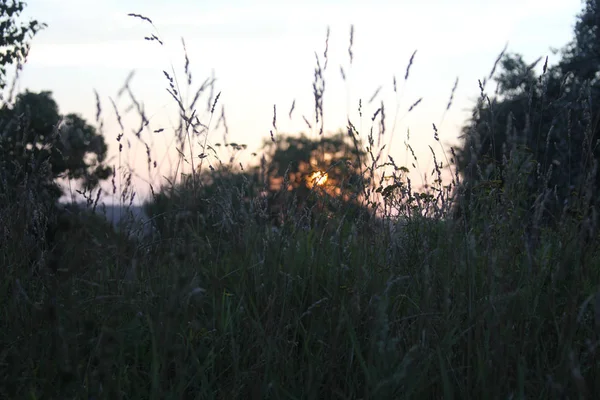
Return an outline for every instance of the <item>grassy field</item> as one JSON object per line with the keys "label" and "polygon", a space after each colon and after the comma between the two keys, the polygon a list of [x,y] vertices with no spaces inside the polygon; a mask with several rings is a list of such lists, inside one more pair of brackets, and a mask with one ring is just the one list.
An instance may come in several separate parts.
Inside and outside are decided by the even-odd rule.
{"label": "grassy field", "polygon": [[[342,201],[330,215],[287,206],[283,223],[276,227],[261,216],[260,195],[241,195],[244,184],[221,185],[221,190],[203,198],[203,175],[198,171],[187,182],[159,189],[171,195],[151,220],[163,227],[139,240],[126,232],[116,233],[111,224],[83,209],[54,215],[33,190],[0,194],[0,266],[0,398],[19,399],[550,399],[600,398],[599,340],[600,336],[600,257],[595,222],[596,209],[582,207],[580,215],[564,214],[551,226],[542,222],[543,201],[522,208],[523,180],[507,176],[502,188],[473,191],[467,201],[452,166],[453,184],[433,183],[424,196],[413,193],[401,167],[389,166],[392,184],[373,179],[364,188],[363,204],[387,204],[367,219],[360,214],[349,217]],[[62,228],[49,243],[45,238],[47,226],[58,223]],[[364,162],[364,176],[376,176],[377,164]],[[178,134],[187,142],[192,128],[184,123]],[[207,169],[197,158],[195,171]],[[463,212],[453,212],[460,202]],[[177,94],[174,101],[185,103]]]}

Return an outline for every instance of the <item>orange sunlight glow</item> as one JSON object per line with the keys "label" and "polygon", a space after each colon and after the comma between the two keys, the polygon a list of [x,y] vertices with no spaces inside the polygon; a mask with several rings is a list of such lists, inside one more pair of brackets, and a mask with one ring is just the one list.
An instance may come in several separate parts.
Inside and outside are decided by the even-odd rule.
{"label": "orange sunlight glow", "polygon": [[328,174],[320,171],[315,171],[310,175],[309,180],[309,184],[312,186],[316,184],[316,185],[321,186],[327,182],[328,178]]}

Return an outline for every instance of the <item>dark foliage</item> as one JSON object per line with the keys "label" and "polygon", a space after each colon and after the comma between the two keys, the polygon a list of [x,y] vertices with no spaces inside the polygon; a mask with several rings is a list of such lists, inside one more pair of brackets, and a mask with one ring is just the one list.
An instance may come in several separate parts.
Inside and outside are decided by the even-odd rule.
{"label": "dark foliage", "polygon": [[544,195],[544,222],[553,224],[562,213],[583,214],[594,204],[600,177],[595,171],[600,154],[597,144],[600,113],[595,105],[600,99],[600,84],[597,75],[600,70],[599,45],[600,14],[597,1],[588,1],[575,26],[575,40],[561,52],[562,58],[557,65],[549,67],[544,63],[542,75],[537,76],[534,69],[543,59],[528,65],[519,54],[504,54],[499,61],[500,73],[493,78],[497,86],[494,96],[488,97],[483,88],[471,120],[463,129],[463,143],[457,154],[457,166],[464,179],[461,190],[466,194],[459,208],[466,209],[465,204],[473,193],[483,190],[504,190],[507,179],[520,180],[521,189],[527,192],[524,203],[518,206],[524,209],[532,209],[536,201],[540,203],[539,193]]}
{"label": "dark foliage", "polygon": [[0,1],[0,30],[1,34],[0,39],[0,90],[4,90],[7,84],[6,79],[7,67],[16,63],[19,71],[28,54],[30,46],[29,42],[38,31],[47,26],[33,19],[27,23],[20,23],[18,19],[26,4],[24,1]]}
{"label": "dark foliage", "polygon": [[57,105],[49,92],[34,93],[26,92],[18,95],[13,106],[4,105],[0,110],[0,166],[6,187],[15,189],[23,182],[33,182],[35,186],[48,192],[49,201],[56,201],[62,193],[54,179],[58,178],[81,179],[85,189],[95,188],[100,180],[107,179],[112,173],[112,169],[104,164],[107,148],[104,137],[96,132],[95,128],[89,125],[77,114],[60,115]]}
{"label": "dark foliage", "polygon": [[346,219],[368,218],[368,211],[360,204],[360,196],[363,190],[360,163],[365,154],[355,145],[348,143],[342,134],[338,134],[313,140],[306,137],[281,136],[276,142],[265,141],[265,154],[261,166],[239,171],[223,165],[213,171],[204,171],[196,175],[196,182],[191,175],[178,185],[166,187],[145,207],[146,211],[156,223],[160,232],[167,237],[190,237],[189,230],[194,231],[194,237],[200,237],[210,242],[226,236],[232,244],[241,241],[250,229],[290,228],[301,220],[303,226],[313,226],[330,222],[331,216],[343,214]]}

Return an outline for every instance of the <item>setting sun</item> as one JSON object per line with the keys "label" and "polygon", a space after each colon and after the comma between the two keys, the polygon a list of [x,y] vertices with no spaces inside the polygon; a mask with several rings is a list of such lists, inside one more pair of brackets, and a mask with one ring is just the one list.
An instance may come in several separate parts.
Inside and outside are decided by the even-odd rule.
{"label": "setting sun", "polygon": [[309,182],[311,186],[317,184],[315,185],[321,186],[325,183],[327,182],[328,177],[327,173],[325,173],[320,171],[316,171],[310,175]]}

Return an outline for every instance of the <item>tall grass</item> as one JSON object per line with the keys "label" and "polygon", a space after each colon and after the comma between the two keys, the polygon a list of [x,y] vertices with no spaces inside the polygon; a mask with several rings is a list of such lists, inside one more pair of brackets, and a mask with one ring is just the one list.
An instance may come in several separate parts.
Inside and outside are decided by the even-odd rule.
{"label": "tall grass", "polygon": [[[157,232],[140,242],[93,220],[89,211],[57,214],[43,208],[33,188],[10,194],[8,189],[0,191],[2,229],[0,299],[0,398],[166,399],[171,398],[231,398],[284,399],[316,398],[365,399],[440,398],[450,399],[597,398],[600,393],[598,346],[600,335],[600,261],[597,234],[582,242],[583,230],[593,222],[590,211],[583,220],[565,214],[556,228],[522,223],[537,211],[520,206],[526,180],[519,174],[506,174],[503,191],[489,183],[467,193],[455,171],[451,186],[442,184],[441,163],[435,162],[436,181],[423,193],[416,193],[404,168],[375,148],[373,133],[363,135],[350,120],[346,131],[354,144],[365,149],[369,157],[361,162],[363,178],[359,199],[370,208],[370,218],[350,215],[340,201],[336,212],[322,219],[317,209],[299,206],[292,196],[282,206],[283,223],[276,228],[266,216],[270,211],[263,195],[266,181],[236,178],[234,165],[221,161],[208,140],[218,95],[210,94],[205,121],[198,117],[195,105],[213,84],[205,82],[189,104],[182,96],[174,73],[165,73],[169,90],[180,109],[181,124],[176,133],[181,165],[194,162],[191,173],[181,178],[179,166],[148,207]],[[322,61],[316,66],[315,101],[317,124],[322,121]],[[58,238],[44,239],[54,220],[65,220],[70,229],[57,229]],[[453,214],[455,204],[467,205],[468,213]],[[133,195],[127,184],[119,189],[122,196]],[[255,173],[264,177],[269,159]],[[516,152],[507,161],[509,166],[521,156]],[[193,84],[186,62],[186,83]],[[148,145],[149,171],[153,162]],[[162,43],[157,33],[150,40]]]}

